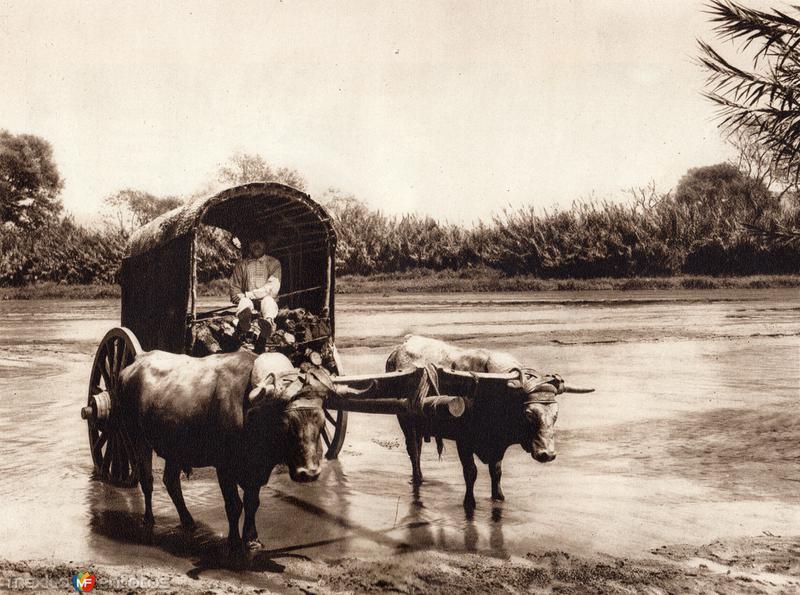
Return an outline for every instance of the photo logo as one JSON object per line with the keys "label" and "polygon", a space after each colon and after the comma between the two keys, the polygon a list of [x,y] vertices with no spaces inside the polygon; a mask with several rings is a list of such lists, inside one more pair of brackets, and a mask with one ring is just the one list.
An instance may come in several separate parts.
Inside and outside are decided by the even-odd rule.
{"label": "photo logo", "polygon": [[76,592],[83,593],[92,591],[96,584],[96,580],[94,575],[87,571],[81,571],[72,577],[72,585]]}

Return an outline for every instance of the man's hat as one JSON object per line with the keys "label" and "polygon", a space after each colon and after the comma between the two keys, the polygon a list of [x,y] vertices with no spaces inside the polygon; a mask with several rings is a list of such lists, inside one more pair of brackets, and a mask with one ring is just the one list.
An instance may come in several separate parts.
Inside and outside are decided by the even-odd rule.
{"label": "man's hat", "polygon": [[287,227],[280,225],[255,233],[251,230],[249,230],[234,234],[232,238],[232,243],[243,251],[247,252],[250,242],[256,240],[264,241],[267,251],[286,241],[289,236]]}

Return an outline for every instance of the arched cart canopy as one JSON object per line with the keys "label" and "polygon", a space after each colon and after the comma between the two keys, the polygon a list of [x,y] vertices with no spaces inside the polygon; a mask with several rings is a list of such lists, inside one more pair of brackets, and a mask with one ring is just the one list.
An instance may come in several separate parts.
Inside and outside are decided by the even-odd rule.
{"label": "arched cart canopy", "polygon": [[[224,229],[240,237],[268,236],[275,232],[295,238],[299,244],[307,247],[315,243],[326,245],[336,240],[330,217],[326,210],[301,191],[278,183],[260,182],[231,188],[205,199],[199,199],[163,214],[135,232],[128,242],[126,257],[145,254],[193,232],[201,223]],[[293,247],[288,244],[282,249],[289,250]]]}
{"label": "arched cart canopy", "polygon": [[320,313],[327,308],[332,322],[334,281],[333,272],[336,237],[329,214],[306,194],[296,189],[275,182],[259,182],[231,188],[208,198],[196,200],[163,214],[135,232],[129,240],[121,271],[122,301],[122,324],[132,329],[145,350],[158,348],[180,353],[186,350],[190,327],[197,317],[196,278],[197,231],[202,224],[222,228],[241,238],[275,239],[268,252],[282,263],[281,305],[289,307],[300,305]]}

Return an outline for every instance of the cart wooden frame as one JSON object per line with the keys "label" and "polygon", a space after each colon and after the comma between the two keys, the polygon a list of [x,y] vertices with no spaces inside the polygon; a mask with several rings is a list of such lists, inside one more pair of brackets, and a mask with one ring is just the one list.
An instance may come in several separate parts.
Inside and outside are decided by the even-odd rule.
{"label": "cart wooden frame", "polygon": [[[88,424],[90,446],[96,473],[103,479],[119,485],[133,485],[136,481],[128,437],[120,432],[111,403],[115,395],[120,371],[141,351],[157,349],[191,355],[195,338],[193,328],[210,316],[219,314],[218,310],[204,310],[198,299],[198,264],[203,246],[198,237],[208,228],[219,228],[239,238],[273,238],[270,254],[282,263],[282,280],[279,307],[301,308],[329,320],[330,342],[339,376],[343,373],[335,347],[335,269],[336,235],[329,212],[302,191],[275,182],[258,182],[230,188],[208,198],[196,200],[166,213],[136,231],[130,238],[120,271],[121,299],[121,326],[111,329],[102,340],[95,355],[89,382],[88,402],[82,413]],[[328,459],[336,458],[343,444],[347,423],[347,411],[330,409],[325,411],[326,425],[322,433]]]}

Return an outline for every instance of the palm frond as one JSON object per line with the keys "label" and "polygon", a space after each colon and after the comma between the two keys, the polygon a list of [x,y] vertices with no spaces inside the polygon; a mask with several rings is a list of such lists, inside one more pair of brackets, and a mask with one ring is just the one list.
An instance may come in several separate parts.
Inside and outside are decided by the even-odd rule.
{"label": "palm frond", "polygon": [[774,52],[785,54],[795,38],[800,27],[800,21],[780,11],[776,10],[771,13],[748,8],[728,0],[713,0],[706,6],[706,12],[712,16],[711,20],[715,25],[714,29],[722,39],[731,41],[744,40],[743,50],[748,50],[753,43],[759,46],[755,51],[755,58],[756,63]]}
{"label": "palm frond", "polygon": [[[705,6],[720,40],[738,43],[738,54],[752,52],[752,68],[742,68],[723,56],[710,44],[698,39],[700,54],[697,61],[707,72],[705,97],[718,106],[719,127],[729,132],[745,128],[755,131],[758,141],[771,151],[775,167],[780,166],[795,180],[800,179],[800,44],[800,20],[784,11],[775,10],[768,12],[748,8],[732,0],[712,0]],[[799,14],[800,7],[793,7]]]}
{"label": "palm frond", "polygon": [[800,229],[794,228],[785,228],[779,227],[775,229],[767,229],[751,224],[743,223],[740,225],[750,233],[750,234],[778,245],[786,245],[800,248]]}

